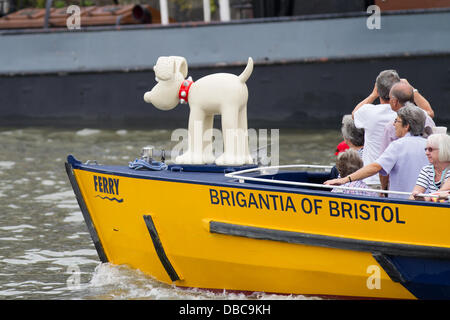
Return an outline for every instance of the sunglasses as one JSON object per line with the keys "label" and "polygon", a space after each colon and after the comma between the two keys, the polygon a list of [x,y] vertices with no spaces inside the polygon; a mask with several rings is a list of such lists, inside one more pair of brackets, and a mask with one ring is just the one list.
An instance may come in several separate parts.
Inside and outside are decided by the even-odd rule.
{"label": "sunglasses", "polygon": [[431,152],[435,150],[440,150],[437,148],[427,147],[424,149],[426,153],[427,151],[431,153]]}

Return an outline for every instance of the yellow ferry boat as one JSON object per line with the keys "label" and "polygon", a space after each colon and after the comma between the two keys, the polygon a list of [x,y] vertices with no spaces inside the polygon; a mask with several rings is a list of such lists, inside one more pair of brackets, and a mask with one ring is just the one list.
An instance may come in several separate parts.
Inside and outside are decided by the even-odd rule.
{"label": "yellow ferry boat", "polygon": [[333,193],[321,184],[330,177],[330,171],[280,170],[274,173],[258,167],[221,167],[210,165],[170,165],[163,170],[135,170],[126,166],[113,166],[84,163],[68,155],[66,170],[101,261],[119,265],[124,264],[140,270],[162,282],[182,287],[288,294],[373,298],[424,299],[450,299],[450,204]]}

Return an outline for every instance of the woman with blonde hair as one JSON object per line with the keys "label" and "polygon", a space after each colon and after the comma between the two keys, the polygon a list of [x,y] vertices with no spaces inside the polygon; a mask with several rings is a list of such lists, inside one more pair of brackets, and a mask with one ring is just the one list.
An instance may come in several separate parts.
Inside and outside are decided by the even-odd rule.
{"label": "woman with blonde hair", "polygon": [[445,185],[446,181],[450,180],[450,137],[446,134],[433,134],[428,137],[425,152],[430,164],[423,167],[419,174],[416,184],[412,192],[410,199],[421,199],[423,198],[416,196],[421,193],[435,193]]}

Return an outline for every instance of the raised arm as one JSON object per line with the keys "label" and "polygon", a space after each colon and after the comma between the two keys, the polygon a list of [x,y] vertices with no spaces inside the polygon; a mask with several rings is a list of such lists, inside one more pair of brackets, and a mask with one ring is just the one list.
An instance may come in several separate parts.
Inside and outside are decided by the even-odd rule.
{"label": "raised arm", "polygon": [[373,90],[368,97],[367,97],[363,100],[356,106],[352,112],[352,117],[354,120],[354,116],[357,110],[366,104],[373,104],[373,103],[379,96],[376,86],[377,85],[375,85]]}
{"label": "raised arm", "polygon": [[[414,103],[419,107],[425,111],[431,118],[434,118],[434,112],[430,104],[426,98],[422,96],[418,90],[416,89],[414,89]],[[407,83],[410,85],[408,81],[406,79],[402,79],[400,80]]]}

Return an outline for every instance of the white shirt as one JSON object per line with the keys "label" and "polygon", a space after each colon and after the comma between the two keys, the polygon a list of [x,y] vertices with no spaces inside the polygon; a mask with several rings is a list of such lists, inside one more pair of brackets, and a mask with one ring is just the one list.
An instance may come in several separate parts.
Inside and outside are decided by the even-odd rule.
{"label": "white shirt", "polygon": [[[362,158],[365,166],[372,163],[381,155],[381,142],[383,138],[386,124],[394,121],[397,115],[391,108],[390,104],[383,104],[377,105],[369,104],[365,104],[356,111],[354,115],[354,123],[357,128],[363,128],[365,131],[364,140],[365,138],[363,156]],[[377,174],[362,180],[367,184],[380,184],[379,176]]]}
{"label": "white shirt", "polygon": [[[379,164],[383,169],[379,172],[383,175],[390,175],[389,182],[389,190],[407,192],[411,192],[416,184],[417,178],[423,166],[429,163],[424,150],[427,140],[420,136],[413,136],[408,132],[405,136],[392,142],[382,154],[375,162]],[[396,198],[408,198],[410,195],[401,195],[389,194],[389,197]]]}

